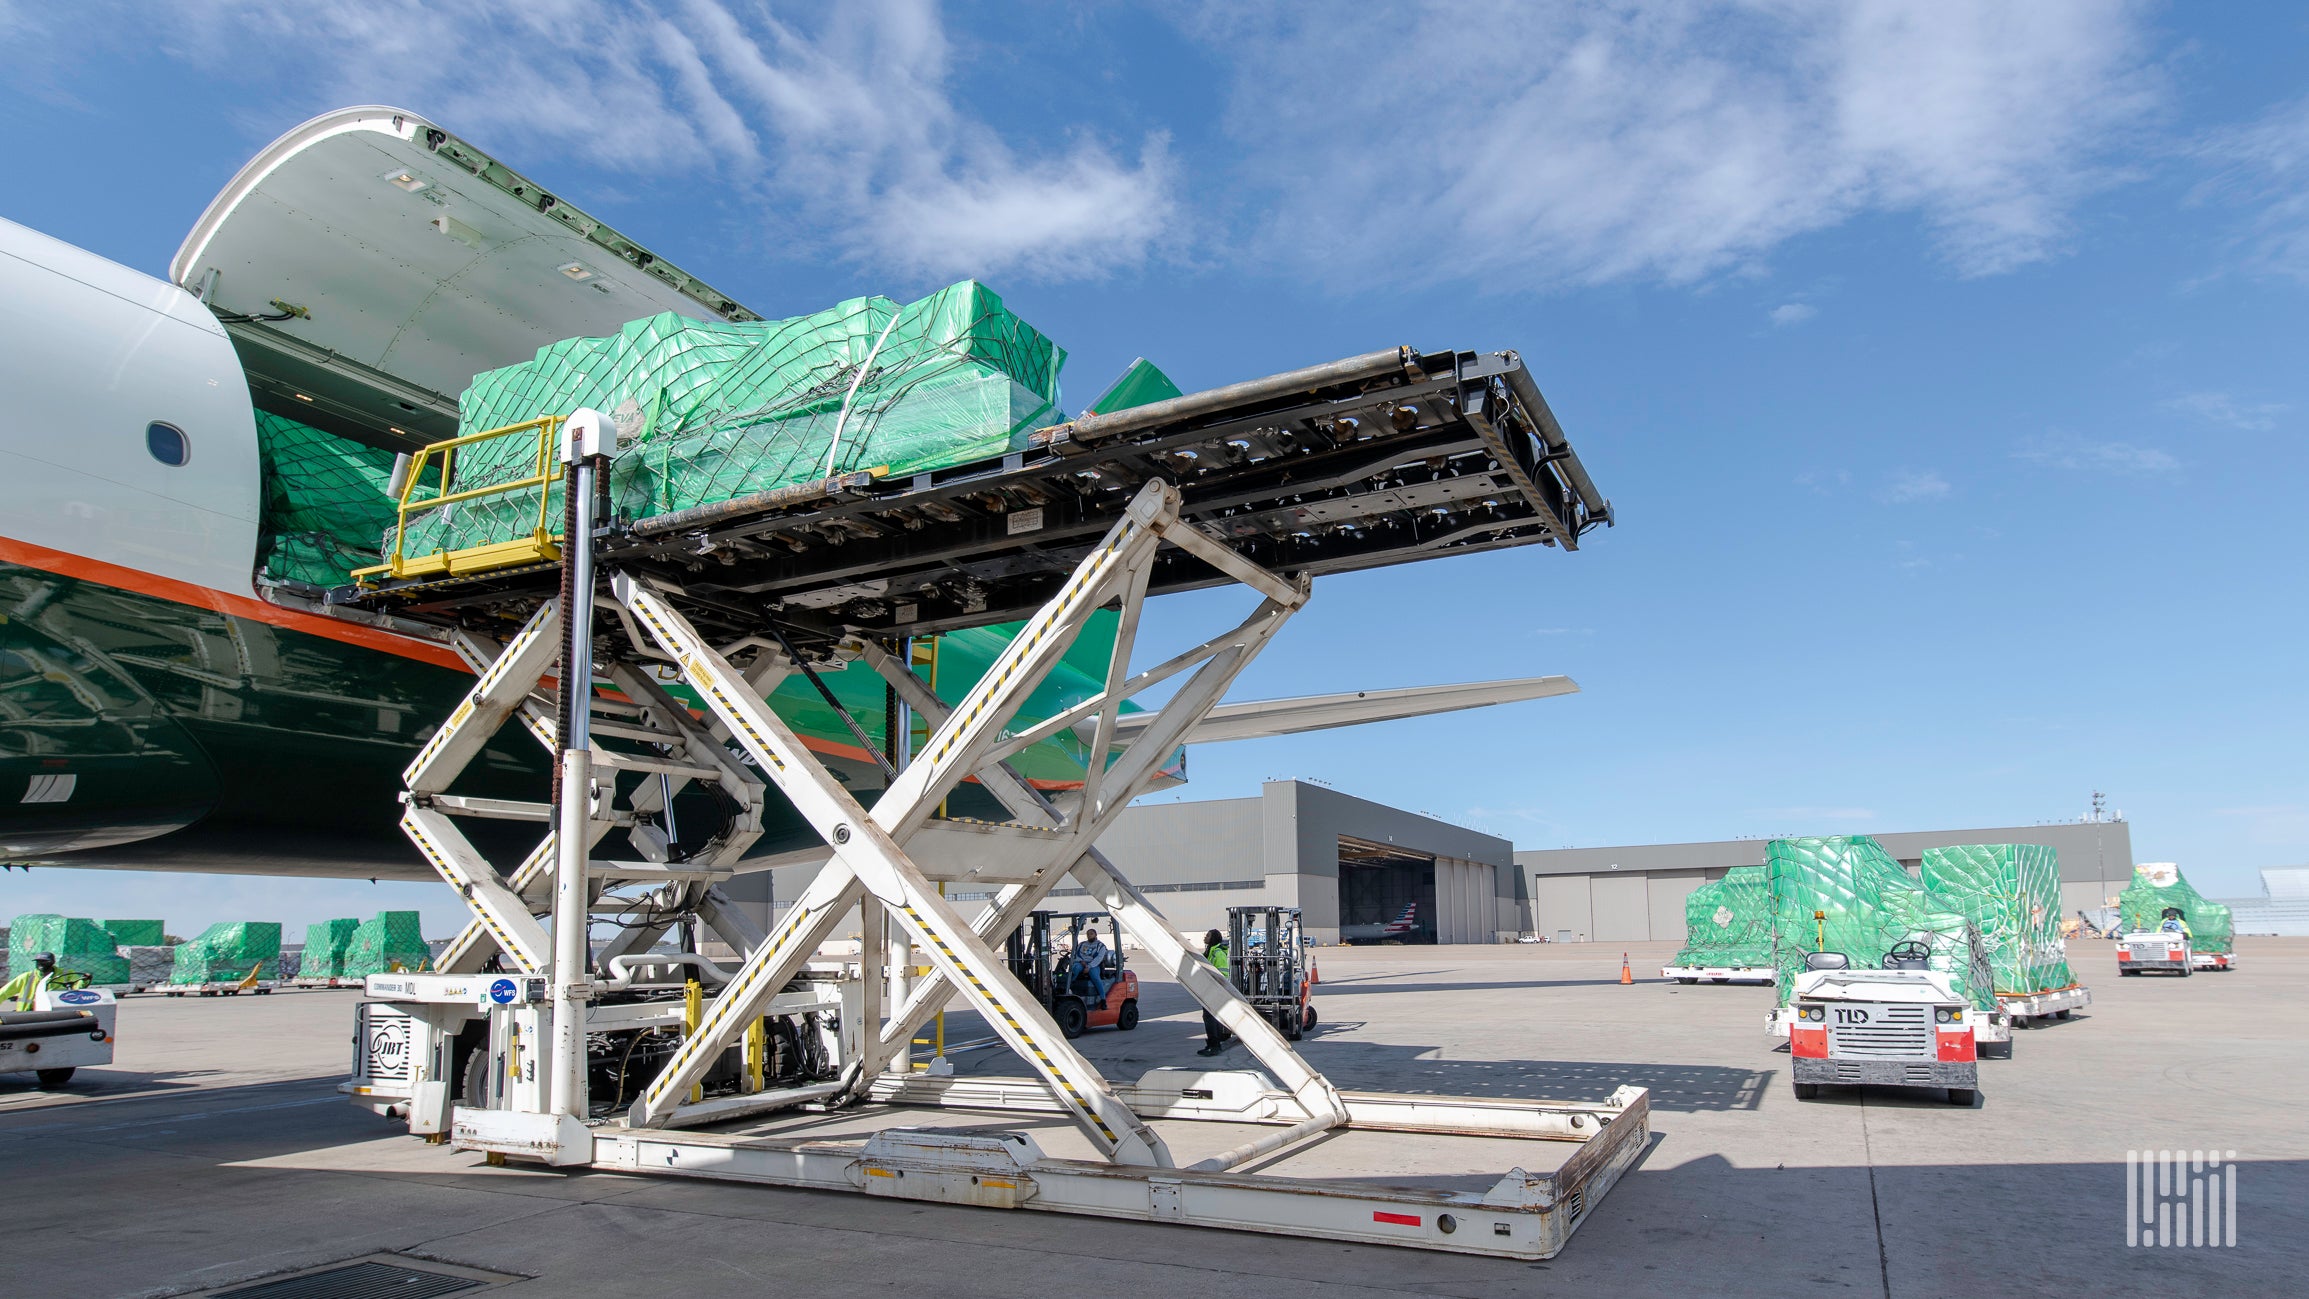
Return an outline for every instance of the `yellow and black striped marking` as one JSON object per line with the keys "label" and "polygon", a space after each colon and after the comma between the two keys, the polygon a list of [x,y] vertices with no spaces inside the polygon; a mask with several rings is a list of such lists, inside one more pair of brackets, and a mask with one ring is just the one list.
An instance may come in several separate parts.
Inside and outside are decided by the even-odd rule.
{"label": "yellow and black striped marking", "polygon": [[[473,881],[465,878],[433,844],[412,817],[405,817],[401,827],[417,845],[442,877],[462,894],[473,887]],[[488,908],[475,899],[473,903],[474,914],[496,940],[505,956],[521,967],[523,974],[535,974],[539,972],[531,963],[523,958],[520,947],[492,916]]]}
{"label": "yellow and black striped marking", "polygon": [[723,1049],[721,1042],[723,1022],[745,1011],[753,988],[758,985],[766,971],[783,960],[782,954],[818,910],[806,910],[797,903],[786,921],[747,968],[722,993],[673,1060],[645,1092],[645,1099],[653,1109],[665,1098],[686,1057]]}
{"label": "yellow and black striped marking", "polygon": [[953,950],[941,934],[913,906],[901,904],[900,909],[915,922],[921,931],[1012,1030],[1024,1046],[1109,1141],[1119,1146],[1121,1139],[1102,1118],[1093,1102],[1079,1091],[1023,1024],[1014,1017],[1004,1003]]}
{"label": "yellow and black striped marking", "polygon": [[1095,563],[1086,561],[1048,607],[1051,616],[1038,619],[1004,657],[1001,672],[989,681],[983,679],[968,701],[968,710],[957,724],[952,717],[940,733],[946,738],[929,757],[934,764],[945,760],[962,734],[969,730],[1015,672],[1018,664],[1025,661],[1050,633],[1052,627],[1064,620],[1090,587],[1103,578],[1104,563],[1120,548],[1128,532],[1114,536],[1093,557]]}

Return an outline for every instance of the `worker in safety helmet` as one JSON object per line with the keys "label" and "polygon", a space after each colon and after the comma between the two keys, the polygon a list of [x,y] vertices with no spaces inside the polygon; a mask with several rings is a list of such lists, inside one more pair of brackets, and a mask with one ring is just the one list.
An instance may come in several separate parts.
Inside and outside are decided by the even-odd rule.
{"label": "worker in safety helmet", "polygon": [[[1218,1055],[1226,1049],[1226,1043],[1234,1035],[1207,1010],[1202,1013],[1207,1045],[1196,1053],[1205,1057]],[[1216,928],[1206,931],[1204,958],[1223,974],[1229,970],[1230,960],[1223,936]]]}
{"label": "worker in safety helmet", "polygon": [[34,956],[34,968],[19,975],[0,987],[0,1005],[13,999],[15,1010],[29,1011],[35,1008],[37,997],[50,983],[54,975],[56,959],[52,953],[43,952]]}
{"label": "worker in safety helmet", "polygon": [[2185,918],[2178,908],[2167,908],[2164,913],[2160,932],[2179,933],[2186,937],[2193,939],[2193,933],[2187,923]]}

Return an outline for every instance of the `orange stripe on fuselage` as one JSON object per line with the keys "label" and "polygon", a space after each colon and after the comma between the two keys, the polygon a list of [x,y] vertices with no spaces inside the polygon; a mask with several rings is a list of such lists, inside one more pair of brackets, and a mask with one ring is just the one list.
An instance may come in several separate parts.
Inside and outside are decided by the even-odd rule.
{"label": "orange stripe on fuselage", "polygon": [[[470,675],[471,670],[453,650],[439,644],[277,606],[249,596],[242,596],[0,536],[0,560],[179,604],[206,609],[442,667]],[[870,764],[873,756],[859,746],[802,734],[805,747],[820,754]],[[1081,788],[1082,781],[1029,781],[1047,793]]]}
{"label": "orange stripe on fuselage", "polygon": [[447,646],[273,605],[255,598],[223,592],[203,586],[0,536],[0,560],[175,603],[209,610],[471,674],[463,660]]}

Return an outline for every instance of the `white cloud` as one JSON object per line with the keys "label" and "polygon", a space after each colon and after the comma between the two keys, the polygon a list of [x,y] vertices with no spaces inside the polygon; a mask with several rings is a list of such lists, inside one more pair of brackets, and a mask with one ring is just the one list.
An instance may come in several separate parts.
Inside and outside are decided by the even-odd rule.
{"label": "white cloud", "polygon": [[2208,135],[2196,152],[2220,170],[2193,195],[2199,201],[2224,201],[2249,210],[2251,214],[2239,238],[2248,269],[2309,281],[2309,96],[2275,106],[2255,121]]}
{"label": "white cloud", "polygon": [[2181,462],[2163,450],[2138,444],[2111,440],[2094,440],[2063,432],[2054,432],[2026,440],[2013,452],[2013,458],[2054,468],[2136,475],[2167,473],[2178,469]]}
{"label": "white cloud", "polygon": [[[377,100],[415,109],[522,167],[524,158],[571,155],[646,181],[667,174],[707,175],[733,184],[788,238],[810,238],[862,263],[927,276],[1091,277],[1142,262],[1168,237],[1178,217],[1177,178],[1164,135],[1150,135],[1126,158],[1080,128],[1032,150],[1007,140],[960,104],[942,20],[931,0],[851,0],[806,23],[783,20],[765,5],[696,0],[611,5],[562,0],[487,7],[418,0],[334,6],[298,0],[209,0],[139,12],[136,21],[181,60],[273,87],[308,108]],[[127,10],[77,9],[87,30],[125,21]]]}
{"label": "white cloud", "polygon": [[1204,9],[1196,28],[1238,67],[1230,123],[1250,151],[1245,174],[1277,192],[1266,246],[1301,264],[1364,276],[1377,267],[1402,278],[1461,275],[1474,265],[1540,286],[1638,279],[1685,282],[1752,263],[1786,241],[1875,211],[1917,215],[1943,258],[1961,274],[1990,274],[2057,254],[2066,245],[2074,203],[2110,178],[2100,159],[2158,100],[2135,4],[2101,3],[1644,4],[1429,3],[1246,14],[1235,5]]}
{"label": "white cloud", "polygon": [[1799,474],[1794,480],[1797,485],[1808,489],[1816,494],[1825,496],[1834,495],[1849,487],[1851,476],[1849,470],[1809,470]]}
{"label": "white cloud", "polygon": [[1787,303],[1774,308],[1769,313],[1769,319],[1774,326],[1785,327],[1803,323],[1817,314],[1817,308],[1803,303]]}
{"label": "white cloud", "polygon": [[2275,417],[2289,408],[2281,403],[2240,403],[2224,392],[2202,391],[2183,395],[2160,403],[2164,409],[2192,416],[2203,421],[2249,431],[2263,431],[2275,427]]}
{"label": "white cloud", "polygon": [[1896,471],[1882,498],[1890,503],[1899,504],[1936,500],[1947,496],[1951,490],[1949,482],[1937,472],[1905,470]]}

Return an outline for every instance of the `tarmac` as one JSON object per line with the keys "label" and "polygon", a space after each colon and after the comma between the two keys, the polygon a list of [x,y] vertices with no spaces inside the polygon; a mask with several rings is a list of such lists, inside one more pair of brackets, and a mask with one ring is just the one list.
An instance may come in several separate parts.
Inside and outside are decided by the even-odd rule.
{"label": "tarmac", "polygon": [[[1762,1033],[1771,989],[1659,981],[1672,943],[1627,947],[1638,984],[1619,985],[1621,948],[1598,945],[1325,949],[1309,1060],[1346,1088],[1598,1100],[1626,1082],[1651,1088],[1654,1138],[1642,1162],[1590,1212],[1562,1255],[1536,1264],[1381,1247],[653,1177],[486,1166],[480,1157],[412,1139],[333,1092],[349,1065],[352,992],[282,991],[267,997],[125,1000],[115,1067],[82,1071],[66,1092],[39,1093],[24,1074],[0,1078],[0,1219],[12,1227],[0,1265],[0,1293],[31,1296],[190,1295],[343,1260],[389,1254],[491,1280],[473,1295],[793,1294],[1115,1294],[1696,1296],[2051,1294],[2070,1296],[2298,1295],[2309,1269],[2309,1127],[2300,1114],[2309,1056],[2309,939],[2242,939],[2237,972],[2118,979],[2110,944],[2078,940],[2069,954],[2096,1001],[2073,1019],[2017,1033],[2010,1057],[1983,1061],[1980,1101],[1963,1110],[1928,1092],[1832,1090],[1818,1102],[1793,1099],[1786,1055]],[[2236,1245],[2159,1248],[2127,1244],[2127,1152],[2174,1149],[2235,1152]],[[1199,1018],[1181,991],[1142,972],[1142,1027],[1080,1038],[1083,1052],[1119,1079],[1159,1065],[1198,1065]],[[1448,1171],[1415,1145],[1392,1150],[1406,1179]],[[997,1049],[959,1056],[964,1072],[1022,1072]],[[985,1035],[956,1015],[949,1042]],[[1213,1064],[1251,1067],[1240,1048]]]}

